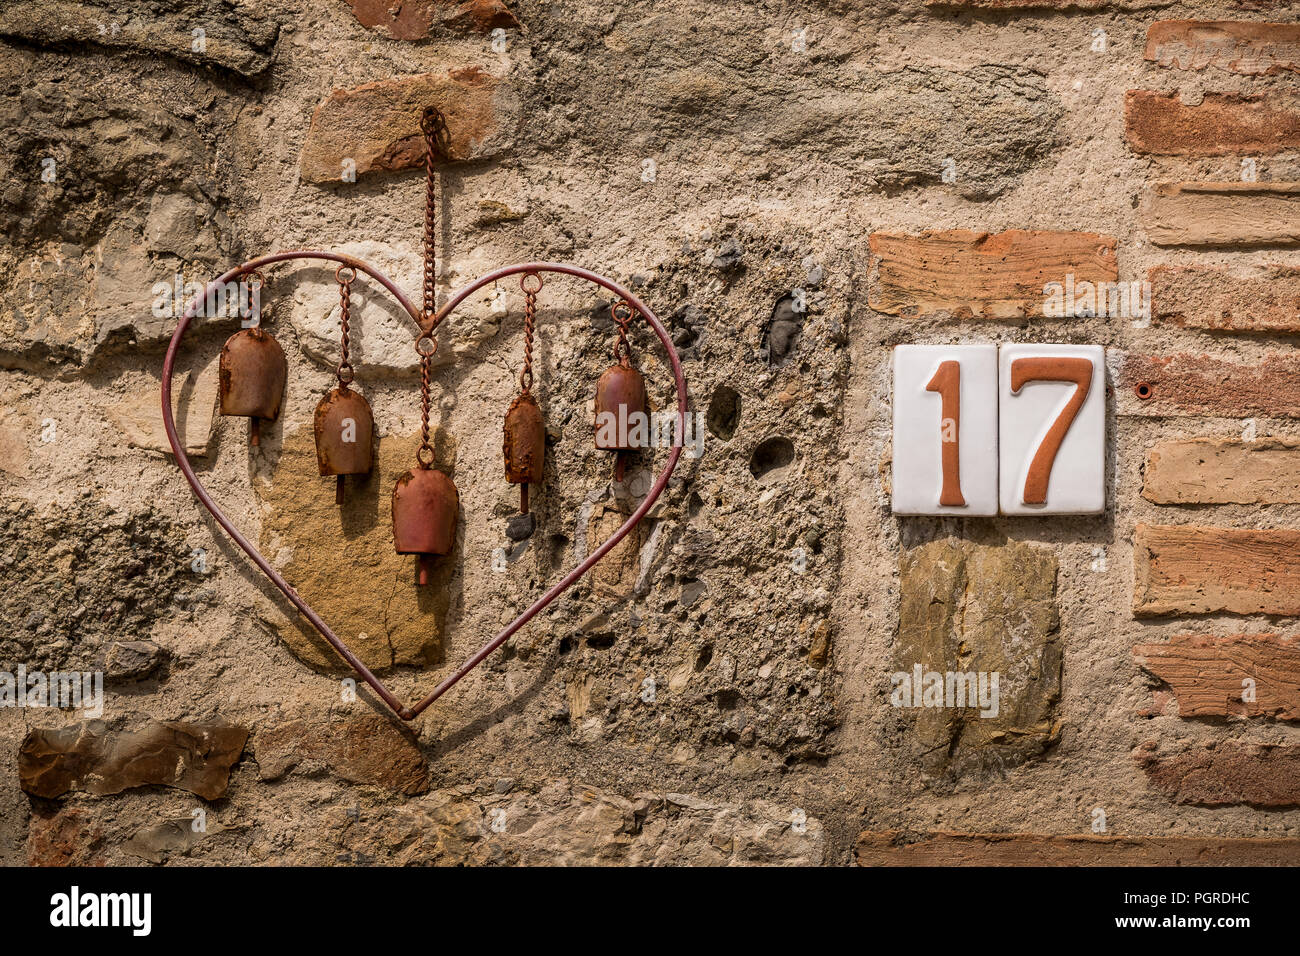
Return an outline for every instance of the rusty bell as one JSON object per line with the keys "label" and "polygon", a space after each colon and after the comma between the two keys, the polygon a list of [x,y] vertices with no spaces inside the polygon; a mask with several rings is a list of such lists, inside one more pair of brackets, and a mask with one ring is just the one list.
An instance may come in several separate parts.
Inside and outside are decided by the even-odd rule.
{"label": "rusty bell", "polygon": [[507,480],[511,483],[520,485],[520,513],[528,514],[529,484],[541,484],[545,460],[545,432],[541,411],[535,398],[527,391],[515,397],[505,417],[503,450]]}
{"label": "rusty bell", "polygon": [[458,491],[450,478],[439,470],[427,467],[418,467],[403,474],[397,481],[392,498],[393,529],[395,549],[398,554],[418,554],[418,584],[428,584],[432,557],[450,554],[454,544],[459,507]]}
{"label": "rusty bell", "polygon": [[342,385],[330,391],[317,406],[314,418],[315,441],[320,476],[336,475],[336,503],[343,504],[344,475],[368,475],[373,468],[373,439],[374,423],[372,411],[366,399],[357,391]]}
{"label": "rusty bell", "polygon": [[637,450],[630,442],[633,414],[646,415],[648,406],[645,382],[640,372],[629,365],[617,364],[607,369],[598,380],[595,401],[595,444],[598,449],[615,452],[616,458],[614,479],[621,481],[623,477],[625,453]]}
{"label": "rusty bell", "polygon": [[220,411],[223,416],[241,416],[250,418],[250,445],[257,446],[260,442],[260,423],[261,419],[274,420],[278,417],[287,379],[287,358],[275,338],[258,326],[241,330],[230,337],[224,345],[220,357],[219,374]]}

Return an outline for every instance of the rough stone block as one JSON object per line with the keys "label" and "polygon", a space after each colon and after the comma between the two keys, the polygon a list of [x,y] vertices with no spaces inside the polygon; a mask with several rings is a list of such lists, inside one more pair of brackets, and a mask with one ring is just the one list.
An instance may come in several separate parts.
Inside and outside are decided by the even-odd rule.
{"label": "rough stone block", "polygon": [[54,798],[76,790],[104,796],[137,787],[160,785],[185,790],[211,801],[225,795],[231,768],[239,760],[249,731],[234,725],[151,721],[139,730],[116,730],[99,720],[54,730],[34,729],[25,736],[18,753],[18,769],[21,788],[35,797]]}
{"label": "rough stone block", "polygon": [[[319,476],[312,428],[304,425],[286,435],[268,482],[253,483],[267,509],[258,546],[304,599],[372,670],[383,672],[395,666],[425,667],[441,659],[442,637],[449,600],[449,583],[458,563],[454,555],[438,560],[429,585],[416,586],[414,558],[395,553],[392,538],[391,494],[397,478],[414,465],[419,436],[380,438],[371,475],[347,478],[344,505],[335,505],[335,480]],[[292,606],[280,599],[270,622],[289,650],[310,667],[329,672],[351,672],[347,664]]]}
{"label": "rough stone block", "polygon": [[[1063,658],[1056,601],[1057,560],[1050,550],[1019,543],[989,545],[949,538],[934,541],[905,552],[900,561],[901,597],[891,704],[907,707],[909,702],[900,695],[900,674],[914,695],[906,712],[916,714],[907,734],[917,761],[928,774],[956,777],[968,772],[997,772],[1038,757],[1057,741],[1061,729],[1056,713],[1060,695]],[[996,713],[986,717],[978,706],[955,706],[947,700],[947,674],[997,674]],[[915,687],[914,674],[918,664],[924,674],[942,675],[945,684],[934,697],[925,692],[931,681],[925,676],[922,689]]]}

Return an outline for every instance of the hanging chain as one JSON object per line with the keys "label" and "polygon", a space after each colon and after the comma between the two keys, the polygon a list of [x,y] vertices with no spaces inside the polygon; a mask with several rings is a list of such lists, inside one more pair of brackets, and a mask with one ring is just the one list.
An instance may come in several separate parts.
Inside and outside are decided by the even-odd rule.
{"label": "hanging chain", "polygon": [[436,313],[436,253],[437,205],[435,160],[446,160],[448,133],[444,116],[435,106],[425,108],[420,125],[426,143],[426,199],[424,231],[423,321],[427,328],[416,341],[416,349],[421,358],[421,444],[417,452],[417,459],[422,468],[429,468],[436,457],[430,441],[431,361],[438,347],[432,333],[432,321]]}
{"label": "hanging chain", "polygon": [[432,465],[435,457],[430,438],[431,378],[431,361],[437,349],[437,342],[431,334],[423,332],[416,342],[416,349],[421,358],[421,443],[416,456],[420,465],[426,469]]}
{"label": "hanging chain", "polygon": [[[421,352],[421,387],[422,405],[421,428],[421,444],[417,452],[417,459],[421,466],[426,469],[432,465],[435,456],[430,440],[430,406],[431,360],[433,352]],[[434,342],[431,338],[424,341]]]}
{"label": "hanging chain", "polygon": [[529,394],[534,381],[532,355],[536,317],[536,297],[544,284],[540,275],[534,272],[529,272],[520,277],[520,285],[525,294],[524,322],[525,340],[523,368],[519,377],[522,394]]}
{"label": "hanging chain", "polygon": [[425,108],[420,124],[426,145],[426,201],[424,230],[424,265],[423,306],[426,323],[436,312],[435,298],[436,288],[436,259],[435,254],[437,219],[435,161],[447,159],[448,132],[444,116],[435,106]]}
{"label": "hanging chain", "polygon": [[263,273],[259,270],[254,270],[245,277],[248,299],[248,314],[244,318],[245,328],[261,327],[262,311],[262,291],[266,283]]}
{"label": "hanging chain", "polygon": [[631,367],[631,358],[630,345],[628,337],[630,320],[636,312],[626,300],[620,300],[611,307],[611,315],[619,328],[618,337],[613,349],[614,359],[621,365],[625,367]]}
{"label": "hanging chain", "polygon": [[355,372],[350,360],[350,287],[356,276],[356,270],[346,265],[340,265],[336,270],[336,278],[339,284],[341,337],[339,363],[337,369],[337,376],[340,387],[345,390],[355,380]]}

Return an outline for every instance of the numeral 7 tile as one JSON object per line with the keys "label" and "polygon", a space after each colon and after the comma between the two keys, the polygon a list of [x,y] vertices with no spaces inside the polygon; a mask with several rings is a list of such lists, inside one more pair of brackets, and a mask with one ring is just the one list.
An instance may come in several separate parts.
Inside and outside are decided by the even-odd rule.
{"label": "numeral 7 tile", "polygon": [[892,507],[896,514],[988,516],[998,513],[998,351],[996,345],[901,345],[894,348]]}
{"label": "numeral 7 tile", "polygon": [[1104,352],[1102,346],[1011,344],[1001,346],[999,357],[999,431],[1000,465],[999,492],[1002,514],[1088,514],[1105,510],[1105,375]]}

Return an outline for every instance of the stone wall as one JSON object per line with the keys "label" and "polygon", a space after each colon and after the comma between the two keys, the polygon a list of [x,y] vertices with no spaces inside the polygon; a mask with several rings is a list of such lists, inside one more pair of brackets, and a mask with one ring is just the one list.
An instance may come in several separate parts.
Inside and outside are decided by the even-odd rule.
{"label": "stone wall", "polygon": [[[1300,38],[1287,3],[1003,0],[759,3],[412,0],[94,2],[13,0],[0,8],[0,361],[6,386],[0,397],[0,672],[102,672],[104,712],[0,706],[0,863],[790,863],[1300,861],[1300,562],[1300,383],[1291,353],[1300,329]],[[425,186],[418,114],[430,102],[449,116],[451,160],[441,171],[439,300],[495,266],[534,259],[572,261],[629,286],[660,315],[678,349],[706,439],[631,538],[416,721],[400,722],[363,686],[352,700],[346,666],[199,507],[169,453],[157,405],[163,353],[187,286],[268,251],[316,247],[359,255],[418,295]],[[374,282],[358,279],[352,303],[354,363],[378,423],[377,470],[339,506],[315,467],[311,417],[338,360],[338,295],[331,269],[302,263],[268,269],[266,324],[290,358],[284,410],[250,449],[246,421],[215,415],[217,354],[238,320],[208,317],[188,332],[178,363],[176,418],[202,481],[242,530],[402,700],[414,701],[619,527],[667,455],[644,453],[621,484],[591,442],[592,393],[615,337],[609,296],[569,279],[549,279],[541,296],[536,363],[550,458],[531,522],[515,520],[518,492],[502,478],[500,421],[514,393],[522,348],[522,296],[511,281],[471,297],[441,332],[432,393],[437,458],[462,495],[457,543],[424,591],[389,539],[389,493],[420,441],[419,374],[410,321]],[[1107,347],[1107,512],[1092,517],[906,518],[891,514],[891,346],[961,342],[1069,342]],[[918,665],[1001,674],[999,714],[892,706],[890,676]],[[1087,282],[1151,282],[1151,316],[1051,316],[1042,287],[1069,274]],[[669,363],[646,328],[631,339],[657,409],[673,403]]]}

